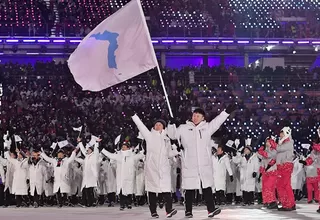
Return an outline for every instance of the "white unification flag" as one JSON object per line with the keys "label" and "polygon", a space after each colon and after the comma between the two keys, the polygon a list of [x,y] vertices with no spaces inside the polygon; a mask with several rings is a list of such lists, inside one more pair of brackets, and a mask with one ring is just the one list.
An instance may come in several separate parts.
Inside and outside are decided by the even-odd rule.
{"label": "white unification flag", "polygon": [[15,139],[15,142],[22,142],[22,140],[20,136],[16,135],[14,135]]}
{"label": "white unification flag", "polygon": [[70,56],[68,62],[69,68],[74,77],[76,82],[81,86],[83,90],[95,91],[99,91],[127,80],[136,76],[157,66],[157,61],[146,22],[143,12],[140,0],[131,0],[129,3],[106,19],[84,38],[77,48]]}
{"label": "white unification flag", "polygon": [[49,147],[54,150],[56,147],[58,143],[54,143],[56,142],[52,143],[53,144]]}
{"label": "white unification flag", "polygon": [[120,134],[119,136],[117,136],[114,142],[115,146],[116,145],[120,142],[121,136]]}
{"label": "white unification flag", "polygon": [[58,142],[58,146],[61,148],[62,148],[68,145],[69,144],[67,140],[62,141]]}
{"label": "white unification flag", "polygon": [[81,132],[82,128],[82,126],[81,126],[78,128],[73,127],[73,130],[76,131]]}
{"label": "white unification flag", "polygon": [[137,138],[141,140],[144,140],[144,138],[142,134],[140,133],[142,132],[139,132]]}

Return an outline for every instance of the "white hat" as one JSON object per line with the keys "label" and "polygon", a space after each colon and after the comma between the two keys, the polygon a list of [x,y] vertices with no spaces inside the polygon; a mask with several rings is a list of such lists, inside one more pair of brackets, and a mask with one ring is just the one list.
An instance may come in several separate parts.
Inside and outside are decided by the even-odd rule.
{"label": "white hat", "polygon": [[291,138],[291,131],[292,131],[290,127],[285,127],[283,129],[282,127],[281,133],[282,131],[284,133],[284,137],[279,141],[280,146],[282,143],[282,142],[288,138]]}
{"label": "white hat", "polygon": [[247,138],[245,141],[245,146],[251,146],[251,144],[252,138]]}
{"label": "white hat", "polygon": [[240,141],[241,140],[237,139],[234,141],[236,147],[237,149],[240,144]]}
{"label": "white hat", "polygon": [[226,146],[231,147],[232,147],[232,146],[234,143],[234,141],[230,140],[228,140],[228,143],[227,141]]}

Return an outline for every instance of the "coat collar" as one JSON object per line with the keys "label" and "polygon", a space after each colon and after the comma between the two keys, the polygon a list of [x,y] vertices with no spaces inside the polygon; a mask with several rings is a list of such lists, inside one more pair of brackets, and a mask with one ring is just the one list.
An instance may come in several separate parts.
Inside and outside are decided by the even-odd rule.
{"label": "coat collar", "polygon": [[199,129],[205,126],[206,125],[206,121],[203,121],[201,122],[197,125],[196,125],[191,121],[188,120],[186,123],[188,126],[194,127]]}
{"label": "coat collar", "polygon": [[158,135],[164,138],[165,139],[169,139],[167,135],[167,131],[165,128],[161,133],[157,131],[152,128],[151,131],[152,134]]}

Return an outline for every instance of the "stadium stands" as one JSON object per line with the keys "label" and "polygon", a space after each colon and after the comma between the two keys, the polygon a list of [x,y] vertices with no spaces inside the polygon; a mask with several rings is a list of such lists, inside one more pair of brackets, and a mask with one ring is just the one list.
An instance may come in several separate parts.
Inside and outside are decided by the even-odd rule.
{"label": "stadium stands", "polygon": [[[75,83],[66,65],[50,63],[37,63],[34,68],[30,65],[9,64],[0,66],[3,78],[3,91],[1,111],[1,125],[2,129],[19,124],[17,131],[25,140],[29,140],[30,144],[38,145],[54,136],[63,136],[67,133],[72,136],[72,127],[85,122],[92,133],[105,131],[106,139],[112,140],[121,132],[121,128],[125,128],[125,133],[133,135],[135,131],[126,109],[132,109],[140,112],[144,119],[150,124],[157,118],[161,117],[169,120],[165,102],[156,72],[150,71],[129,81],[98,93],[85,92]],[[315,131],[315,127],[320,118],[320,102],[319,79],[316,71],[306,74],[304,69],[288,69],[266,70],[238,68],[223,69],[219,67],[213,67],[205,71],[197,68],[185,67],[181,71],[167,69],[164,78],[173,108],[178,121],[182,122],[188,119],[192,107],[201,107],[206,110],[209,119],[224,109],[229,102],[236,101],[239,105],[239,111],[227,121],[222,129],[217,134],[228,138],[253,136],[254,140],[261,143],[271,130],[275,131],[282,126],[288,124],[293,128],[293,136],[296,141],[297,150],[301,150],[301,143],[310,141]],[[187,73],[192,69],[195,73],[195,84],[190,84]],[[296,80],[297,75],[304,73],[302,80]],[[230,77],[228,72],[233,72],[234,76]],[[276,74],[276,78],[271,77]],[[253,72],[256,76],[252,77]]]}
{"label": "stadium stands", "polygon": [[[152,36],[195,36],[218,37],[258,37],[316,38],[320,36],[320,6],[317,0],[302,1],[292,0],[285,1],[267,0],[256,1],[251,0],[141,0]],[[101,21],[126,4],[129,0],[101,0],[38,0],[22,1],[4,0],[0,5],[0,23],[1,27],[0,34],[5,36],[30,35],[49,36],[53,35],[62,36],[84,36]]]}

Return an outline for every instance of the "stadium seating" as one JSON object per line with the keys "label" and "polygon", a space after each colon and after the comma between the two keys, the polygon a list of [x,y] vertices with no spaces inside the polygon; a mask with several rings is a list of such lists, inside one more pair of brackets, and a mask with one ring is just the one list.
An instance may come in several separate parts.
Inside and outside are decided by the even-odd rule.
{"label": "stadium seating", "polygon": [[[265,37],[316,38],[320,36],[320,13],[319,2],[316,0],[301,1],[291,0],[284,1],[268,0],[207,0],[203,1],[197,0],[141,0],[150,30],[153,36],[185,36],[246,37]],[[126,4],[130,0],[72,0],[68,1],[64,0],[55,1],[45,0],[16,1],[10,0],[4,0],[0,5],[0,35],[43,35],[84,36],[98,24],[107,17]]]}
{"label": "stadium seating", "polygon": [[50,28],[50,21],[49,17],[51,13],[45,2],[41,0],[32,0],[28,1],[18,0],[5,0],[0,2],[0,35],[5,36],[26,36],[28,35],[32,36],[36,35],[43,36],[47,33]]}

